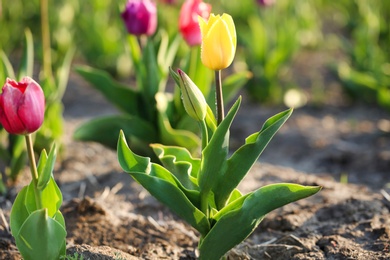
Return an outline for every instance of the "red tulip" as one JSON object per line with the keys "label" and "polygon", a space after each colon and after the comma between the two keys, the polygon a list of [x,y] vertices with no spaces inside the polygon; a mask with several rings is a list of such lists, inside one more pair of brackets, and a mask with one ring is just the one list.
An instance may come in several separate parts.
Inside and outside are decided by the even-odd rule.
{"label": "red tulip", "polygon": [[12,134],[27,134],[32,133],[39,129],[42,124],[44,119],[45,103],[45,99],[44,94],[39,84],[29,77],[24,77],[19,83],[11,79],[7,78],[6,82],[3,87],[0,96],[0,122],[6,131]]}
{"label": "red tulip", "polygon": [[157,26],[157,15],[156,4],[148,0],[129,0],[126,5],[125,9],[121,15],[127,29],[129,33],[139,36],[144,34],[149,36],[153,34],[156,30]]}
{"label": "red tulip", "polygon": [[182,6],[180,13],[179,25],[180,31],[183,37],[187,44],[191,46],[200,45],[202,40],[198,19],[198,15],[206,20],[208,19],[211,11],[211,5],[205,3],[200,0],[186,0]]}

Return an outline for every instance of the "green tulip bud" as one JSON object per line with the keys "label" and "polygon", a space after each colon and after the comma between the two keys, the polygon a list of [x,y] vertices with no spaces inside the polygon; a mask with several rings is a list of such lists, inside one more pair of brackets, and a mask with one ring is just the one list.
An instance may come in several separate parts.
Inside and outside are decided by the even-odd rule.
{"label": "green tulip bud", "polygon": [[205,119],[207,111],[207,104],[205,99],[201,91],[189,77],[189,76],[179,69],[178,73],[180,77],[180,85],[184,107],[187,113],[194,119],[198,121],[202,121]]}

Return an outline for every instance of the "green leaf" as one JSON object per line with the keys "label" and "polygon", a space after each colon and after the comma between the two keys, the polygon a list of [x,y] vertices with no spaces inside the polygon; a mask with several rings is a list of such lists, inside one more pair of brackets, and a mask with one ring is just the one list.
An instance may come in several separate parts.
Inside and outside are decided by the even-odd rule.
{"label": "green leaf", "polygon": [[144,94],[145,99],[149,101],[154,101],[154,98],[157,92],[159,92],[159,86],[161,78],[161,73],[158,66],[157,61],[156,54],[154,48],[153,41],[149,38],[147,38],[147,43],[143,51],[143,55],[142,60],[144,66],[146,70],[143,81],[142,90]]}
{"label": "green leaf", "polygon": [[54,144],[50,151],[48,157],[47,157],[46,152],[42,152],[43,156],[48,159],[44,162],[40,160],[39,163],[45,164],[42,166],[38,165],[38,180],[37,187],[39,190],[43,190],[47,185],[50,180],[53,171],[56,158],[56,147]]}
{"label": "green leaf", "polygon": [[[59,209],[62,203],[62,194],[52,175],[46,187],[42,191],[38,190],[37,192],[41,192],[41,198],[42,208],[48,208],[48,213],[50,217],[54,217],[54,216]],[[38,209],[36,203],[36,199],[34,187],[34,184],[31,182],[28,188],[25,200],[25,204],[27,209],[30,214]]]}
{"label": "green leaf", "polygon": [[190,190],[198,190],[197,179],[198,172],[200,167],[200,159],[193,158],[188,150],[182,147],[170,146],[166,146],[159,144],[150,144],[153,150],[160,160],[163,166],[175,176],[180,182],[183,186]]}
{"label": "green leaf", "polygon": [[217,122],[215,116],[212,111],[210,107],[208,105],[207,110],[206,118],[205,119],[208,130],[209,142],[214,133],[217,128]]}
{"label": "green leaf", "polygon": [[220,124],[215,131],[208,144],[202,152],[202,159],[201,168],[198,180],[200,188],[202,192],[207,193],[212,189],[217,182],[220,174],[221,176],[225,170],[226,164],[226,158],[228,153],[229,135],[229,129],[232,122],[237,112],[241,102],[241,96],[234,104],[224,120]]}
{"label": "green leaf", "polygon": [[69,77],[70,70],[72,63],[72,62],[76,49],[73,45],[67,51],[64,58],[63,62],[60,67],[57,71],[57,84],[56,99],[57,101],[61,101],[65,92],[67,85]]}
{"label": "green leaf", "polygon": [[167,115],[168,111],[169,102],[170,100],[168,96],[164,93],[157,93],[156,96],[158,115],[158,125],[160,130],[160,134],[161,142],[167,145],[174,145],[181,146],[186,148],[192,152],[200,147],[201,140],[197,135],[189,131],[181,129],[175,129],[172,127]]}
{"label": "green leaf", "polygon": [[20,81],[23,77],[27,76],[32,77],[33,75],[33,70],[34,54],[33,37],[31,32],[28,28],[25,31],[25,42],[23,52],[23,54],[18,74],[18,78]]}
{"label": "green leaf", "polygon": [[229,103],[234,97],[236,97],[241,88],[245,85],[252,76],[252,73],[248,71],[243,71],[236,73],[229,76],[225,78],[222,85],[223,85],[223,99],[225,103]]}
{"label": "green leaf", "polygon": [[5,78],[10,77],[8,78],[15,79],[16,79],[14,70],[11,63],[8,58],[6,54],[1,50],[0,51],[1,64],[5,75],[3,80],[5,83]]}
{"label": "green leaf", "polygon": [[73,137],[77,140],[98,142],[104,145],[113,149],[117,148],[116,147],[117,141],[116,135],[117,137],[121,129],[123,130],[126,136],[133,136],[142,141],[148,144],[153,143],[157,141],[157,135],[154,126],[140,118],[132,116],[126,115],[114,115],[110,116],[106,116],[94,119],[82,125],[78,128],[76,130]]}
{"label": "green leaf", "polygon": [[196,192],[185,192],[185,190],[180,183],[169,171],[157,164],[150,163],[150,158],[142,157],[135,154],[130,150],[126,142],[123,132],[121,132],[119,137],[118,146],[118,160],[123,170],[127,172],[156,198],[171,209],[175,213],[186,221],[196,229],[203,235],[207,234],[209,228],[209,223],[205,215],[195,206],[189,197],[192,197],[192,200],[198,200],[200,194]]}
{"label": "green leaf", "polygon": [[169,66],[169,71],[171,76],[174,80],[176,84],[176,87],[179,87],[180,86],[180,82],[181,80],[179,75],[170,67]]}
{"label": "green leaf", "polygon": [[37,164],[37,168],[38,174],[44,170],[48,157],[47,153],[45,149],[43,149],[41,153]]}
{"label": "green leaf", "polygon": [[275,134],[292,114],[293,110],[289,109],[270,118],[266,121],[260,131],[248,137],[245,144],[238,149],[227,161],[227,166],[226,170],[218,180],[218,182],[213,190],[218,208],[222,208],[225,204],[229,197],[231,192],[234,190],[245,176],[264,150],[272,138]]}
{"label": "green leaf", "polygon": [[140,114],[140,104],[139,102],[140,98],[138,93],[134,90],[113,80],[111,76],[107,72],[86,66],[76,66],[76,71],[96,89],[100,91],[105,97],[109,101],[113,104],[119,109],[128,114],[136,116]]}
{"label": "green leaf", "polygon": [[64,243],[66,236],[66,231],[58,222],[48,216],[46,209],[41,209],[33,212],[26,220],[22,226],[19,233],[15,238],[16,245],[24,259],[59,259],[63,252]]}
{"label": "green leaf", "polygon": [[240,198],[227,206],[217,213],[214,217],[217,222],[202,241],[199,247],[200,253],[200,259],[220,259],[224,254],[251,234],[261,221],[270,211],[283,206],[287,204],[312,195],[319,191],[322,187],[306,186],[295,184],[280,183],[282,184],[274,184],[265,186],[255,191]]}
{"label": "green leaf", "polygon": [[24,186],[20,191],[17,196],[12,206],[11,212],[10,215],[10,226],[12,234],[16,238],[19,233],[20,229],[27,218],[28,218],[29,214],[25,205],[25,201],[27,193],[28,187],[29,186]]}

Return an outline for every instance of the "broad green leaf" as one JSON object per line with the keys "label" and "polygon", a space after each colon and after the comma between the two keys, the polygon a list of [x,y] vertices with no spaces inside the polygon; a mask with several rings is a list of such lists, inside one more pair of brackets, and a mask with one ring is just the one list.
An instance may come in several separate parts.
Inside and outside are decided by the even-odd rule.
{"label": "broad green leaf", "polygon": [[18,78],[20,81],[23,77],[27,76],[32,77],[33,75],[33,70],[34,54],[33,37],[31,32],[28,28],[25,31],[25,40],[24,44],[23,55],[21,61],[21,62],[18,73]]}
{"label": "broad green leaf", "polygon": [[24,186],[20,191],[17,196],[12,206],[11,212],[10,215],[10,226],[12,234],[15,238],[19,233],[20,229],[27,218],[28,218],[29,214],[25,205],[25,199],[27,194],[28,186]]}
{"label": "broad green leaf", "polygon": [[115,150],[117,142],[117,137],[120,131],[123,130],[126,136],[134,136],[146,143],[153,143],[157,141],[157,135],[154,126],[140,118],[126,115],[114,115],[110,116],[106,116],[94,119],[82,125],[78,128],[76,130],[73,137],[77,140],[88,141],[93,141],[98,142]]}
{"label": "broad green leaf", "polygon": [[217,213],[214,217],[217,221],[205,238],[202,241],[199,247],[200,253],[200,259],[220,259],[223,255],[250,235],[266,215],[271,211],[287,204],[312,195],[319,191],[322,187],[306,186],[295,184],[280,183],[265,186],[255,191],[240,198],[232,203],[233,206],[229,205]]}
{"label": "broad green leaf", "polygon": [[33,212],[26,220],[22,226],[19,233],[15,238],[16,245],[24,259],[59,259],[63,252],[63,246],[66,236],[66,230],[62,227],[60,223],[49,217],[46,209],[42,209]]}
{"label": "broad green leaf", "polygon": [[41,192],[40,190],[36,191],[34,189],[34,185],[32,181],[28,187],[27,194],[25,198],[25,204],[27,209],[30,214],[39,209],[37,208],[35,192],[41,193],[40,197],[41,197],[42,208],[47,208],[49,216],[52,217],[56,214],[60,207],[62,203],[62,194],[52,175],[46,187]]}
{"label": "broad green leaf", "polygon": [[163,166],[175,176],[180,182],[183,186],[190,190],[198,190],[197,179],[198,172],[200,167],[200,159],[196,159],[192,157],[188,150],[182,147],[170,146],[166,146],[159,144],[150,144],[153,150],[160,160]]}
{"label": "broad green leaf", "polygon": [[264,150],[272,138],[275,134],[291,115],[293,110],[289,109],[270,118],[265,122],[261,130],[247,138],[245,144],[238,149],[227,161],[227,169],[219,179],[213,191],[215,195],[216,203],[219,209],[223,207],[228,199],[231,193],[238,185],[245,176]]}
{"label": "broad green leaf", "polygon": [[199,185],[202,192],[207,193],[212,189],[220,177],[226,169],[226,158],[228,153],[229,137],[229,129],[232,122],[238,110],[242,98],[239,98],[232,107],[224,120],[220,124],[215,131],[211,138],[209,143],[206,147],[202,152],[202,160],[201,167],[198,179]]}
{"label": "broad green leaf", "polygon": [[76,71],[96,89],[100,91],[105,97],[109,101],[119,109],[124,112],[135,116],[139,115],[140,111],[140,98],[138,93],[130,88],[115,81],[107,72],[86,66],[76,66]]}
{"label": "broad green leaf", "polygon": [[57,153],[55,144],[53,146],[50,151],[48,156],[48,158],[46,154],[43,155],[48,159],[44,162],[39,161],[45,165],[41,166],[38,166],[38,169],[40,169],[40,171],[38,171],[38,180],[37,187],[39,190],[43,190],[47,185],[49,181],[53,171],[56,158],[56,153]]}
{"label": "broad green leaf", "polygon": [[157,92],[159,92],[159,86],[161,78],[161,73],[158,66],[157,61],[156,54],[154,48],[153,41],[149,38],[147,38],[147,43],[143,51],[142,62],[146,69],[146,73],[143,80],[142,91],[146,100],[154,102],[154,98]]}
{"label": "broad green leaf", "polygon": [[121,132],[118,143],[118,159],[122,169],[128,173],[157,199],[167,206],[196,229],[203,235],[206,235],[209,229],[209,223],[205,215],[193,204],[188,196],[193,196],[193,200],[199,197],[199,193],[194,192],[185,194],[179,182],[171,173],[161,166],[156,164],[150,163],[150,159],[148,158],[135,155],[129,148],[124,137],[123,132]]}

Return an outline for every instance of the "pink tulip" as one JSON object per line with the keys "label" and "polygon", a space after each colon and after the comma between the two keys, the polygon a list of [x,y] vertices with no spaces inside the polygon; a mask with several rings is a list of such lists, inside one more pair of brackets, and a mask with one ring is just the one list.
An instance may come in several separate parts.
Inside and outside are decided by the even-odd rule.
{"label": "pink tulip", "polygon": [[257,0],[257,3],[260,5],[265,6],[269,6],[275,4],[276,0]]}
{"label": "pink tulip", "polygon": [[0,122],[6,131],[12,134],[27,134],[32,133],[39,129],[43,122],[45,109],[45,99],[44,94],[39,84],[29,77],[24,77],[19,83],[11,79],[7,78],[6,82],[3,87],[0,96]]}
{"label": "pink tulip", "polygon": [[202,40],[202,38],[198,21],[198,15],[206,20],[208,19],[211,11],[211,5],[205,3],[200,0],[188,0],[183,3],[181,8],[179,22],[179,28],[182,35],[187,44],[191,46],[200,45]]}
{"label": "pink tulip", "polygon": [[131,34],[139,36],[144,34],[149,36],[153,34],[156,30],[157,26],[157,15],[156,4],[148,0],[128,0],[125,9],[121,15],[128,31]]}

